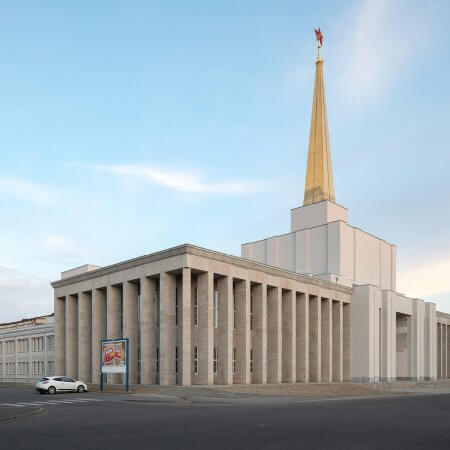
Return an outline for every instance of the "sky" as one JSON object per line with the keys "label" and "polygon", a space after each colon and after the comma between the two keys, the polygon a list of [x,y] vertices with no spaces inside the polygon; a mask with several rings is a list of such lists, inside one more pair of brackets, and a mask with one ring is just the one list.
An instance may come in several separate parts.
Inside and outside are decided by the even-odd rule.
{"label": "sky", "polygon": [[350,223],[397,245],[399,292],[436,303],[439,310],[450,312],[450,57],[450,3],[443,1],[370,0],[350,1],[150,1],[0,1],[0,322],[53,312],[52,280],[58,279],[61,271],[85,264],[107,265],[184,243],[188,243],[239,256],[241,243],[289,232],[290,209],[302,204],[312,100],[316,50],[313,29],[320,26],[324,35],[323,57],[336,201],[349,209]]}

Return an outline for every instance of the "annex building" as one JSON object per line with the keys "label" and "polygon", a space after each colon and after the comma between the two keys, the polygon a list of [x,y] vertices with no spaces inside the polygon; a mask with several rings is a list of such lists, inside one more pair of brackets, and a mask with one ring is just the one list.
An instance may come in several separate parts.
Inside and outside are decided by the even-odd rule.
{"label": "annex building", "polygon": [[[305,188],[304,205],[292,210],[290,232],[242,245],[242,257],[227,255],[187,244],[106,267],[86,266],[63,272],[60,280],[53,282],[55,300],[56,371],[88,382],[99,383],[100,341],[107,338],[129,337],[130,383],[171,385],[299,382],[423,380],[446,378],[450,375],[450,315],[437,312],[434,304],[396,293],[396,249],[394,245],[349,224],[347,209],[336,203],[329,140],[320,43],[317,61]],[[108,374],[108,383],[118,383],[120,375]]]}

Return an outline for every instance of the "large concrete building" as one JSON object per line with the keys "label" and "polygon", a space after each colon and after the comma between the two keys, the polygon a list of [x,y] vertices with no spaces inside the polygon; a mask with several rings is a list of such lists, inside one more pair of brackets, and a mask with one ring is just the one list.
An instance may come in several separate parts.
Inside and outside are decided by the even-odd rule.
{"label": "large concrete building", "polygon": [[[335,203],[334,188],[323,79],[323,65],[319,44],[305,187],[304,205],[291,211],[291,232],[242,245],[242,257],[235,257],[188,245],[184,245],[103,268],[88,265],[62,273],[61,279],[52,283],[55,290],[56,367],[58,372],[97,383],[99,379],[100,339],[128,337],[130,341],[130,382],[148,384],[207,384],[354,381],[372,381],[403,379],[415,380],[445,378],[450,374],[448,357],[450,316],[435,311],[435,304],[406,297],[396,292],[396,249],[394,245],[350,225],[347,209]],[[108,382],[119,382],[118,375],[110,374]]]}
{"label": "large concrete building", "polygon": [[55,373],[55,349],[54,326],[54,319],[53,314],[51,315],[31,318],[9,323],[4,323],[0,324],[0,381],[9,382],[31,382],[43,376],[52,375]]}

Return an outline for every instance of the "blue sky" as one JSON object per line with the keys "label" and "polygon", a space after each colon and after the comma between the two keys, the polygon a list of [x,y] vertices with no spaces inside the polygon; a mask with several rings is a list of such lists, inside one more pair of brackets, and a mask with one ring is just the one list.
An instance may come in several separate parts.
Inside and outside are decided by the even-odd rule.
{"label": "blue sky", "polygon": [[50,283],[63,270],[86,263],[105,265],[187,242],[239,256],[241,243],[289,231],[289,211],[302,203],[313,86],[315,51],[313,28],[320,26],[325,36],[323,52],[327,101],[337,202],[349,208],[350,223],[398,245],[399,291],[436,302],[437,307],[450,313],[450,129],[449,124],[450,34],[448,28],[450,5],[444,1],[317,1],[175,2],[128,1],[26,2],[0,0],[0,283],[1,321],[53,311]]}

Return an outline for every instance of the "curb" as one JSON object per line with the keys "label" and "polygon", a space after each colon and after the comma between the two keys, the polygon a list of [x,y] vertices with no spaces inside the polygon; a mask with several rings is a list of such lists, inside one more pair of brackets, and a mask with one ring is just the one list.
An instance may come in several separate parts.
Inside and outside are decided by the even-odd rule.
{"label": "curb", "polygon": [[13,416],[2,418],[0,418],[0,422],[11,420],[20,419],[25,417],[39,414],[43,412],[43,408],[39,408],[39,409],[27,412],[22,414],[18,414]]}

